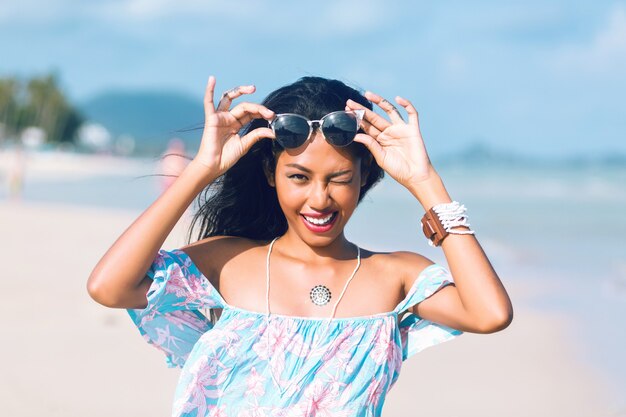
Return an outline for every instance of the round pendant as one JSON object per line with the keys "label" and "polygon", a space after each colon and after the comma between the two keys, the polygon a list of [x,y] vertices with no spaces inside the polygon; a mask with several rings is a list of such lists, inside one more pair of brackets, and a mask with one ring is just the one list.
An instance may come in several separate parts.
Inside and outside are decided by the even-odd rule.
{"label": "round pendant", "polygon": [[322,306],[326,304],[330,301],[331,297],[331,292],[326,286],[322,285],[317,285],[311,289],[310,295],[311,301],[318,306]]}

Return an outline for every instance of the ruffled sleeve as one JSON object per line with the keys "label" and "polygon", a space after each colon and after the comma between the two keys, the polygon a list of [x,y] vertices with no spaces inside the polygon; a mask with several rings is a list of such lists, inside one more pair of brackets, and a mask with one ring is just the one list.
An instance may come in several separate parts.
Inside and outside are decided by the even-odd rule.
{"label": "ruffled sleeve", "polygon": [[210,320],[198,310],[223,307],[223,300],[217,291],[195,265],[187,254],[180,250],[166,251],[161,249],[147,272],[147,276],[153,281],[146,295],[148,303],[144,309],[126,309],[144,339],[166,355],[166,363],[169,368],[182,367],[193,347],[201,336],[212,328]]}
{"label": "ruffled sleeve", "polygon": [[[428,347],[444,342],[462,334],[461,331],[423,319],[410,312],[399,324],[402,347],[402,360],[404,361],[413,355]],[[446,268],[438,264],[431,264],[421,272],[405,298],[396,308],[395,312],[400,313],[419,303],[447,285],[453,284],[453,278]]]}

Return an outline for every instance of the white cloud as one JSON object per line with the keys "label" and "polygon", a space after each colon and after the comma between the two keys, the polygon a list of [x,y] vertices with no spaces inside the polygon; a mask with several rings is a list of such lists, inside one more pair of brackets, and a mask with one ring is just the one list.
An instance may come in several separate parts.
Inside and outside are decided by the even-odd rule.
{"label": "white cloud", "polygon": [[593,38],[582,44],[570,45],[565,46],[558,50],[551,63],[554,69],[560,72],[568,72],[572,70],[582,71],[592,75],[623,74],[626,69],[626,9],[623,4],[616,4],[610,12],[605,24],[596,34]]}
{"label": "white cloud", "polygon": [[221,16],[231,20],[234,29],[243,24],[282,32],[287,31],[297,34],[311,34],[316,33],[321,36],[330,36],[342,34],[349,34],[378,27],[387,18],[389,7],[381,0],[348,0],[334,1],[328,0],[309,4],[305,6],[301,3],[289,3],[277,0],[261,2],[254,0],[223,1],[189,0],[176,2],[169,0],[128,0],[108,2],[103,9],[110,16],[138,21],[163,20],[173,17],[198,17]]}
{"label": "white cloud", "polygon": [[0,9],[0,21],[23,23],[62,23],[63,21],[84,18],[96,23],[114,20],[139,23],[153,21],[164,20],[174,17],[195,17],[204,16],[227,15],[233,18],[251,16],[251,12],[258,11],[262,3],[249,0],[228,1],[212,0],[182,0],[177,2],[170,0],[102,0],[95,2],[85,2],[77,0],[47,0],[44,5],[38,0],[3,0]]}
{"label": "white cloud", "polygon": [[191,18],[215,16],[227,16],[233,18],[248,18],[257,10],[261,3],[248,0],[229,1],[189,0],[180,1],[162,0],[115,0],[97,3],[92,7],[90,15],[95,19],[106,19],[120,21],[131,21],[137,23],[157,21],[165,21],[175,17]]}
{"label": "white cloud", "polygon": [[305,5],[298,2],[243,0],[230,1],[222,0],[102,0],[95,2],[83,2],[76,0],[47,0],[44,6],[37,0],[2,0],[0,11],[0,22],[9,22],[19,25],[35,24],[44,26],[48,24],[62,24],[68,21],[81,21],[96,25],[114,25],[117,29],[132,33],[149,33],[169,27],[186,27],[195,31],[209,25],[231,31],[254,31],[267,34],[287,34],[296,38],[315,39],[325,39],[335,36],[355,36],[375,30],[392,23],[393,11],[380,0],[343,0],[337,1],[325,0]]}

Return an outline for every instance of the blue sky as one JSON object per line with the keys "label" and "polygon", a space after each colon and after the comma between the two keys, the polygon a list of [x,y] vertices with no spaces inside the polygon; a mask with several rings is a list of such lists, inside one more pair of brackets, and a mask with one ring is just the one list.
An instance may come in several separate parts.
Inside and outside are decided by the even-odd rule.
{"label": "blue sky", "polygon": [[240,84],[256,83],[258,92],[251,98],[259,102],[269,91],[309,74],[340,79],[356,87],[375,91],[390,98],[400,94],[412,100],[417,107],[427,147],[434,152],[449,152],[479,141],[499,149],[534,155],[595,154],[626,150],[626,1],[526,1],[522,2],[470,1],[426,2],[362,0],[303,2],[256,1],[229,1],[101,0],[94,2],[71,0],[3,0],[0,9],[0,75],[30,75],[56,69],[68,94],[78,102],[110,89],[140,89],[177,90],[201,98],[207,77],[214,73],[220,91]]}

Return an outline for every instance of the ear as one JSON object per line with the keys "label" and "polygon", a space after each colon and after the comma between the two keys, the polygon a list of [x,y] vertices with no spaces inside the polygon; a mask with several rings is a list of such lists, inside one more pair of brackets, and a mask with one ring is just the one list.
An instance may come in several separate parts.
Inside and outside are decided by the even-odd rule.
{"label": "ear", "polygon": [[275,175],[274,171],[269,165],[269,161],[265,160],[263,166],[264,173],[269,185],[272,187],[275,187]]}

